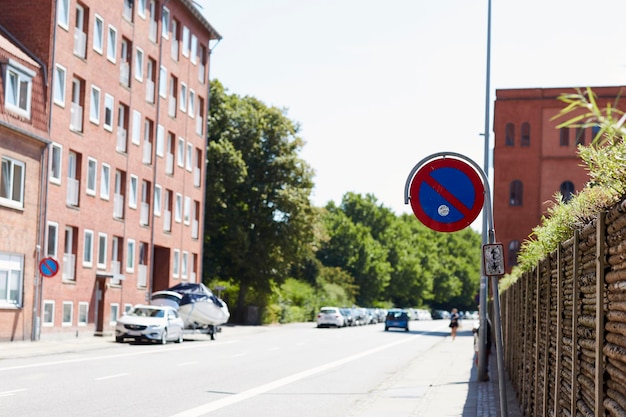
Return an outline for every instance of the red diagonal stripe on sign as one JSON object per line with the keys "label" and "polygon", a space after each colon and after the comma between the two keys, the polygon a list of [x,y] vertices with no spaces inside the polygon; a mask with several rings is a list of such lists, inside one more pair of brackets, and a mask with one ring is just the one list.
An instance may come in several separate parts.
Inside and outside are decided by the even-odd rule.
{"label": "red diagonal stripe on sign", "polygon": [[432,177],[432,176],[428,175],[424,177],[424,182],[430,186],[439,194],[446,200],[455,208],[461,212],[463,216],[468,216],[470,208],[467,207],[443,186],[438,182]]}

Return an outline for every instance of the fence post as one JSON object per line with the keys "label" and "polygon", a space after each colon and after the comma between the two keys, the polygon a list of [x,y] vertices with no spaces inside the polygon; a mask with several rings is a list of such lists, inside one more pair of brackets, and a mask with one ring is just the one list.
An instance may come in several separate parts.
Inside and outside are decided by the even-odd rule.
{"label": "fence post", "polygon": [[561,397],[561,392],[560,388],[561,384],[562,361],[561,358],[563,347],[563,342],[562,321],[563,316],[562,312],[563,308],[563,270],[564,266],[563,257],[563,245],[559,244],[557,247],[557,272],[556,295],[557,301],[556,309],[557,313],[556,320],[556,351],[555,355],[556,359],[555,368],[554,406],[554,410],[552,414],[555,416],[561,415],[559,408]]}
{"label": "fence post", "polygon": [[571,387],[570,409],[572,417],[576,415],[576,404],[578,395],[579,385],[576,376],[576,371],[579,366],[579,362],[577,353],[578,349],[578,335],[577,330],[579,294],[578,295],[579,259],[580,256],[579,251],[579,230],[574,231],[573,263],[572,304],[572,358]]}
{"label": "fence post", "polygon": [[535,335],[534,339],[535,343],[534,356],[534,373],[533,377],[534,383],[534,397],[533,395],[534,403],[534,416],[539,416],[539,403],[538,399],[539,385],[539,358],[540,342],[539,344],[540,336],[540,277],[541,261],[538,261],[536,265],[534,302],[535,320]]}
{"label": "fence post", "polygon": [[605,211],[598,214],[596,229],[596,316],[595,367],[595,400],[596,408],[595,412],[596,416],[600,417],[605,415],[603,400],[604,388],[604,380],[605,366],[603,356],[605,318],[604,314],[605,286],[605,239],[606,235],[605,216]]}

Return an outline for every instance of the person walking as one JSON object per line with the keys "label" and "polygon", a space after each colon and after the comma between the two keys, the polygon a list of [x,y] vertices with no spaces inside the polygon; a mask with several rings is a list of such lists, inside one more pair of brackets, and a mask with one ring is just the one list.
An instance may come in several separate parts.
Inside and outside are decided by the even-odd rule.
{"label": "person walking", "polygon": [[449,327],[451,328],[451,332],[452,340],[455,340],[457,331],[457,329],[459,326],[459,322],[460,316],[457,309],[453,308],[451,312],[450,319]]}

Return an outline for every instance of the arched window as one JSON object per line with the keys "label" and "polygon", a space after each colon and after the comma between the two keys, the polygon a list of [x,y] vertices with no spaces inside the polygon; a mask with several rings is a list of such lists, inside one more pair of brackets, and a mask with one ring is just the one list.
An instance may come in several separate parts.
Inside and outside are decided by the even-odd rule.
{"label": "arched window", "polygon": [[585,128],[581,127],[577,127],[576,130],[576,144],[579,145],[585,145]]}
{"label": "arched window", "polygon": [[529,147],[530,145],[530,125],[528,122],[524,122],[521,126],[521,135],[520,146],[525,147]]}
{"label": "arched window", "polygon": [[592,127],[592,136],[591,140],[594,141],[595,141],[597,136],[600,132],[601,131],[600,127],[601,126],[595,125],[593,126]]}
{"label": "arched window", "polygon": [[513,267],[513,266],[517,265],[517,256],[520,249],[520,242],[517,240],[512,240],[511,242],[510,240],[508,247],[507,262],[509,267]]}
{"label": "arched window", "polygon": [[510,191],[509,206],[523,206],[523,183],[519,180],[513,180],[510,185]]}
{"label": "arched window", "polygon": [[563,198],[563,201],[567,203],[573,196],[575,192],[575,188],[574,184],[570,181],[564,181],[560,186],[560,192]]}
{"label": "arched window", "polygon": [[514,130],[515,128],[513,123],[507,123],[505,129],[505,145],[508,147],[514,147],[515,145],[515,132]]}
{"label": "arched window", "polygon": [[560,146],[563,147],[568,147],[569,145],[569,128],[565,127],[566,128],[561,128],[559,129],[560,139]]}

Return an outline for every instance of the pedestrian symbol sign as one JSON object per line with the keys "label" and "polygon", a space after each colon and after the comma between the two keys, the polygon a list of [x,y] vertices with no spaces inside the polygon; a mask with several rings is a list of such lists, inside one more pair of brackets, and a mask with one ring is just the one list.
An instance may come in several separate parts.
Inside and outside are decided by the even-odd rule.
{"label": "pedestrian symbol sign", "polygon": [[448,158],[440,158],[428,162],[417,171],[410,185],[410,203],[415,216],[426,226],[436,231],[445,232],[454,232],[469,226],[476,218],[482,209],[484,201],[484,185],[478,173],[468,164],[458,159]]}

